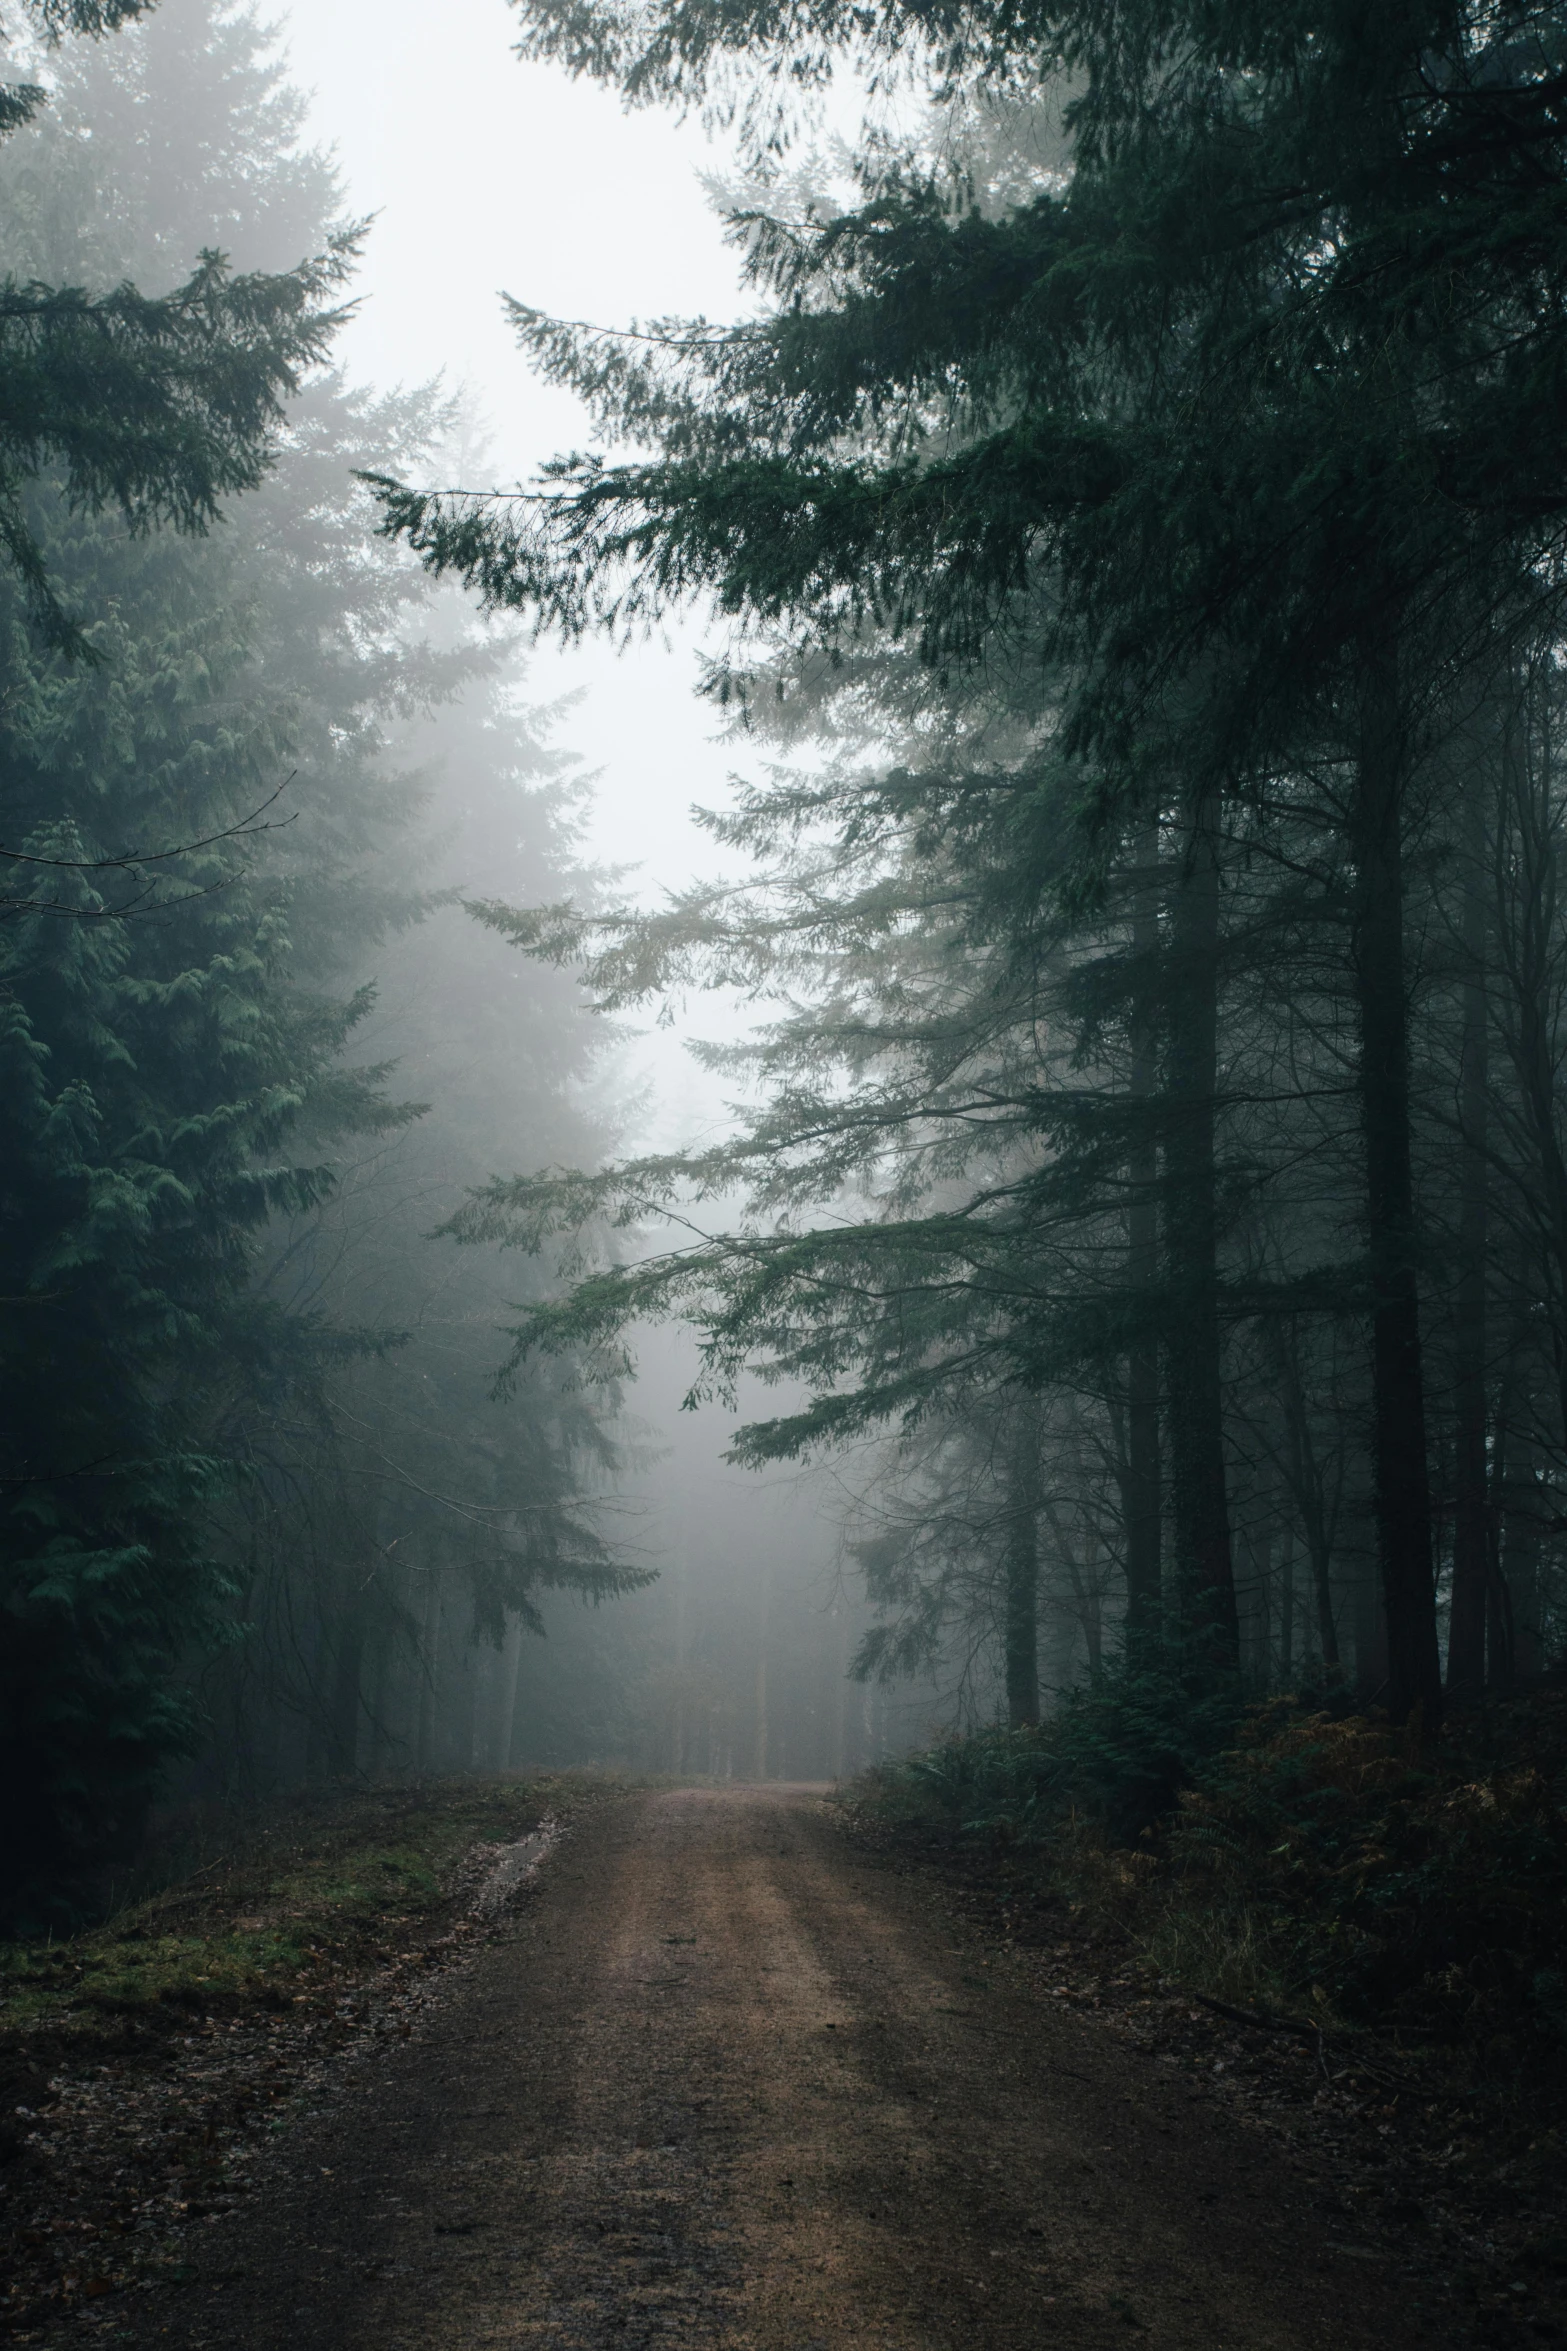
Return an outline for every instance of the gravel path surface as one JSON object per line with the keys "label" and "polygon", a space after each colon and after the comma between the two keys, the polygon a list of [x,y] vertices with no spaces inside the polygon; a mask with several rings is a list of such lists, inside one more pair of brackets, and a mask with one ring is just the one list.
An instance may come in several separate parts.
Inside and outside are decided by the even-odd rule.
{"label": "gravel path surface", "polygon": [[1140,2342],[1164,2351],[1398,2351],[1436,2339],[1404,2314],[1409,2282],[1379,2257],[1330,2246],[1283,2156],[1089,2020],[1041,2001],[957,1927],[928,1880],[856,1850],[811,1791],[736,1787],[628,1797],[591,1816],[550,1854],[521,1910],[451,1983],[415,2036],[379,2057],[288,2139],[287,2158],[239,2214],[200,2232],[185,2285],[124,2299],[60,2335],[178,2351],[475,2351],[494,2345],[561,2351],[721,2346],[772,2351],[1067,2351]]}

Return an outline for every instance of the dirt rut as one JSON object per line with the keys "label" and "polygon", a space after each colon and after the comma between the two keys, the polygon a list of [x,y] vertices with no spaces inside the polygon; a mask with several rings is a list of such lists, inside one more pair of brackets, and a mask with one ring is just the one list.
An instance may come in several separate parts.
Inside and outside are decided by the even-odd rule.
{"label": "dirt rut", "polygon": [[242,2215],[201,2230],[188,2284],[103,2312],[103,2337],[175,2351],[477,2351],[480,2345],[587,2351],[669,2345],[784,2351],[1030,2351],[1143,2343],[1176,2351],[1386,2351],[1435,2339],[1404,2316],[1404,2283],[1377,2259],[1327,2244],[1284,2157],[1093,2023],[1038,2001],[959,1934],[926,1881],[856,1853],[811,1793],[735,1787],[631,1798],[590,1820],[550,1858],[538,1891],[452,1989],[430,2025],[290,2138],[287,2159]]}

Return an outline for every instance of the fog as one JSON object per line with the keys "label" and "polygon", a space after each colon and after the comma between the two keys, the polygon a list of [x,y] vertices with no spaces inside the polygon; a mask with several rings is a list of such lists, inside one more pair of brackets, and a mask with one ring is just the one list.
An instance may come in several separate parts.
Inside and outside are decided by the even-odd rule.
{"label": "fog", "polygon": [[[1206,537],[1229,418],[1062,489],[1060,419],[1108,448],[1155,379],[1133,321],[1101,374],[1063,326],[1041,392],[1034,308],[983,255],[1013,239],[1026,282],[1076,199],[1061,92],[885,88],[862,136],[860,66],[785,149],[519,61],[504,0],[321,0],[270,24],[236,0],[162,0],[137,22],[47,10],[0,140],[14,397],[0,421],[0,1048],[9,1058],[1,1519],[16,1641],[0,1666],[31,1803],[9,1826],[19,1915],[135,1841],[154,1801],[258,1802],[303,1783],[547,1764],[832,1779],[956,1729],[1035,1736],[1087,1690],[1186,1740],[1193,1694],[1381,1699],[1401,1717],[1543,1672],[1567,1610],[1567,1200],[1560,1082],[1567,1018],[1555,541],[1454,545],[1386,590],[1428,633],[1370,660],[1365,614],[1319,623],[1319,590],[1421,543],[1431,506],[1289,569],[1318,527],[1313,457],[1275,519],[1273,408],[1255,384],[1256,477]],[[1259,620],[1223,551],[1251,531]],[[978,290],[932,306],[932,254]],[[1162,567],[1131,556],[1144,530],[1180,543]],[[1365,479],[1425,479],[1402,446]]]}
{"label": "fog", "polygon": [[1013,2343],[1153,2328],[1161,2340],[1398,2341],[1475,2323],[1550,2335],[1567,2005],[1567,446],[1567,17],[1560,8],[935,7],[886,0],[233,0],[12,0],[0,15],[0,1801],[0,2226],[15,2340],[375,2345],[499,2339]]}
{"label": "fog", "polygon": [[[584,408],[569,393],[541,382],[519,351],[502,311],[501,289],[545,310],[615,326],[667,314],[730,318],[743,308],[736,260],[701,182],[726,159],[695,123],[678,127],[656,113],[628,114],[608,93],[515,57],[515,25],[501,0],[453,0],[435,16],[416,0],[326,0],[278,20],[296,77],[312,98],[307,131],[339,156],[351,209],[375,220],[339,349],[351,373],[375,384],[425,383],[433,371],[471,397],[485,434],[484,479],[504,486],[529,480],[544,461],[592,437]],[[589,854],[628,874],[634,892],[647,901],[716,866],[715,851],[689,820],[693,804],[723,805],[733,758],[695,694],[703,630],[695,617],[617,648],[592,638],[568,649],[547,641],[529,653],[529,688],[543,702],[574,694],[571,747],[595,778],[584,838]],[[701,1086],[677,1036],[646,1038],[637,1066],[659,1072],[647,1133],[673,1143],[720,1110],[720,1098]]]}
{"label": "fog", "polygon": [[[375,217],[341,354],[352,375],[380,384],[423,382],[437,353],[443,381],[463,389],[487,442],[486,481],[517,483],[591,434],[580,404],[534,377],[501,315],[500,288],[544,309],[611,325],[670,314],[731,318],[745,307],[736,261],[702,180],[728,160],[698,125],[627,113],[608,94],[515,58],[513,23],[495,0],[457,0],[433,19],[417,1],[327,0],[282,20],[293,71],[312,95],[308,130],[339,157],[351,211]],[[574,1762],[611,1758],[669,1770],[828,1778],[882,1752],[907,1711],[845,1679],[867,1612],[840,1563],[840,1514],[832,1481],[798,1470],[763,1477],[724,1462],[736,1410],[679,1408],[696,1369],[693,1349],[668,1332],[643,1334],[620,1428],[624,1460],[605,1491],[611,1539],[659,1581],[603,1611],[542,1600],[542,1644],[511,1620],[506,1651],[464,1653],[480,1692],[472,1739],[475,1760]],[[560,736],[592,778],[582,812],[581,854],[620,876],[619,890],[648,905],[723,867],[721,854],[691,820],[692,805],[724,806],[735,755],[695,690],[704,631],[696,616],[624,645],[531,646],[525,663],[529,700],[571,703]],[[614,1120],[621,1148],[685,1148],[724,1131],[726,1088],[692,1062],[687,1038],[739,1035],[751,1015],[723,996],[681,1003],[663,1027],[633,1019],[598,1083],[634,1109]],[[466,1761],[460,1721],[426,1758],[452,1767]],[[447,1003],[447,1033],[461,1033],[465,1007]]]}

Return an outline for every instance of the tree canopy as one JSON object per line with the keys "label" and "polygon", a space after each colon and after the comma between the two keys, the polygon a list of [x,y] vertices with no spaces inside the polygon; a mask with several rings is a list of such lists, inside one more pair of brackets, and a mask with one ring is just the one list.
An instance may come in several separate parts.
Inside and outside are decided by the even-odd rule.
{"label": "tree canopy", "polygon": [[[763,314],[734,328],[665,320],[620,336],[513,309],[523,348],[590,406],[602,445],[501,496],[377,480],[386,533],[483,597],[564,635],[640,627],[681,603],[707,604],[740,625],[715,691],[754,706],[755,678],[905,640],[940,681],[1019,663],[1037,675],[1036,737],[997,794],[972,773],[921,783],[917,894],[982,837],[996,882],[958,992],[993,962],[1025,989],[1053,923],[1075,969],[1097,924],[1131,923],[1138,839],[1152,829],[1154,979],[1120,995],[1120,1073],[1085,1089],[1099,1181],[1082,1185],[1082,1123],[1042,1076],[1059,1049],[1081,1069],[1115,1032],[1064,986],[1065,1022],[1035,1059],[1028,1165],[996,1190],[889,1194],[883,1211],[727,1236],[681,1264],[726,1268],[709,1345],[810,1372],[818,1397],[796,1434],[916,1401],[895,1379],[843,1382],[895,1326],[899,1349],[963,1362],[1000,1311],[1021,1379],[1072,1357],[1049,1286],[1038,1287],[1071,1182],[1074,1244],[1158,1194],[1168,1507],[1188,1607],[1238,1656],[1224,1362],[1259,1279],[1226,1273],[1246,1226],[1219,1149],[1236,1125],[1225,984],[1247,868],[1277,860],[1249,953],[1322,973],[1354,1040],[1325,1089],[1359,1105],[1351,1226],[1271,1288],[1276,1318],[1330,1298],[1363,1320],[1370,1353],[1365,1432],[1395,1713],[1441,1706],[1420,1152],[1411,861],[1437,818],[1454,742],[1554,626],[1562,517],[1564,63],[1558,19],[1544,7],[1203,8],[1122,1],[1042,10],[523,7],[523,50],[607,82],[632,103],[710,104],[743,124],[759,187],[731,216]],[[787,1080],[729,1158],[509,1198],[505,1214],[586,1215],[767,1167],[757,1198],[776,1204],[785,1141],[824,1135],[816,1198],[850,1170],[859,1112],[895,1161],[881,1112],[945,1132],[942,1078],[924,1067],[902,1107],[818,1103]],[[780,158],[813,91],[845,68],[924,87],[943,111],[944,144],[869,142],[849,201],[783,199]],[[609,1335],[672,1279],[659,1263],[601,1274],[528,1333]],[[1032,172],[986,177],[985,129],[1008,106],[1038,126]],[[856,793],[845,837],[909,788],[893,777]],[[633,986],[656,981],[648,926],[631,926]],[[813,1032],[824,1052],[841,1042],[828,980]],[[1015,853],[1033,826],[1058,846],[1044,864]],[[521,924],[521,944],[559,950],[560,926]]]}
{"label": "tree canopy", "polygon": [[[212,244],[187,256],[180,284],[151,294],[130,283],[66,284],[12,271],[0,283],[0,544],[27,592],[30,614],[47,642],[78,657],[93,658],[89,636],[61,598],[24,502],[27,484],[57,473],[73,509],[95,516],[112,507],[136,531],[164,523],[186,532],[203,532],[223,513],[222,500],[255,486],[266,470],[287,399],[327,351],[339,314],[330,304],[348,277],[359,232],[339,225],[317,250],[285,270],[237,272]],[[30,0],[28,14],[49,45],[68,33],[102,37],[146,14],[151,0]],[[42,83],[15,83],[0,93],[0,137],[33,123],[49,97]]]}

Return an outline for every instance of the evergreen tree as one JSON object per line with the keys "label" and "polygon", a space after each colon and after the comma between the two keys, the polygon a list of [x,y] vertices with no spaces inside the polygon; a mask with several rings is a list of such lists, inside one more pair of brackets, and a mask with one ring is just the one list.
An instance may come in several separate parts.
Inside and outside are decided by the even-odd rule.
{"label": "evergreen tree", "polygon": [[[1370,1432],[1394,1709],[1437,1714],[1441,1697],[1413,1156],[1407,855],[1412,811],[1453,704],[1554,592],[1562,364],[1560,23],[1550,9],[1431,7],[1385,14],[1122,6],[951,19],[943,11],[673,7],[635,17],[538,0],[525,45],[642,98],[690,100],[738,74],[757,134],[770,119],[759,95],[820,79],[853,50],[920,63],[947,89],[1069,95],[1070,170],[1029,200],[989,213],[910,160],[867,160],[863,203],[819,224],[745,223],[754,278],[776,301],[760,323],[726,332],[669,324],[628,348],[519,312],[524,340],[615,429],[658,444],[652,460],[563,460],[534,494],[499,503],[382,486],[387,529],[497,602],[528,607],[561,630],[632,624],[685,597],[838,644],[880,614],[905,622],[933,661],[966,659],[1048,616],[1042,644],[1072,665],[1061,742],[1084,767],[1090,833],[1136,818],[1173,776],[1197,876],[1216,798],[1244,803],[1291,763],[1334,768],[1331,834],[1344,856],[1363,1156],[1360,1192],[1371,1353]],[[1228,1577],[1209,1332],[1172,1475],[1189,1574],[1221,1595]],[[1174,1066],[1189,1095],[1187,1198],[1196,1205],[1209,1051],[1196,1012]],[[1212,1291],[1203,1208],[1187,1278]]]}
{"label": "evergreen tree", "polygon": [[[274,1741],[277,1707],[266,1685],[278,1555],[289,1560],[300,1623],[323,1629],[317,1768],[354,1768],[363,1694],[349,1667],[377,1635],[343,1600],[376,1535],[364,1469],[395,1444],[403,1481],[439,1472],[457,1513],[488,1506],[499,1538],[466,1566],[470,1603],[491,1631],[551,1577],[603,1593],[624,1581],[578,1508],[575,1468],[591,1437],[556,1438],[549,1396],[503,1415],[485,1399],[500,1304],[470,1311],[464,1370],[423,1459],[382,1395],[380,1438],[363,1439],[344,1413],[414,1320],[416,1260],[441,1209],[405,1214],[380,1283],[352,1289],[300,1268],[314,1235],[341,1258],[344,1222],[386,1223],[355,1171],[416,1124],[420,1107],[393,1093],[394,1040],[376,1006],[376,958],[441,905],[414,731],[464,686],[476,689],[491,737],[519,737],[522,752],[469,762],[493,828],[506,790],[541,879],[564,852],[562,810],[518,808],[516,766],[551,767],[502,689],[503,649],[431,621],[417,569],[372,542],[356,466],[426,462],[452,417],[429,392],[377,400],[320,371],[289,406],[270,477],[211,535],[141,534],[112,512],[82,516],[65,479],[33,486],[28,521],[63,592],[91,612],[92,663],[39,641],[19,582],[1,589],[0,830],[15,847],[0,908],[0,969],[10,1123],[0,1161],[4,1458],[0,1473],[0,1737],[12,1792],[0,1852],[6,1912],[33,1923],[90,1897],[95,1869],[127,1845],[173,1758],[201,1748],[216,1703],[263,1696],[224,1725],[243,1749]],[[247,211],[255,241],[332,236],[337,186],[319,157],[296,152],[300,112],[250,11],[179,0],[142,33],[68,61],[46,114],[0,154],[16,267],[52,256],[88,281],[108,279]],[[548,1054],[529,1080],[536,1096],[560,1091]],[[453,1440],[478,1421],[465,1464]]]}
{"label": "evergreen tree", "polygon": [[[287,398],[328,347],[337,314],[324,304],[345,279],[357,239],[354,230],[339,226],[308,260],[289,256],[295,266],[235,274],[223,252],[210,240],[180,256],[180,279],[171,293],[145,294],[127,279],[45,278],[15,251],[0,291],[0,546],[26,593],[29,615],[47,643],[82,659],[102,657],[60,593],[25,495],[27,484],[57,473],[72,508],[92,517],[114,509],[137,532],[162,524],[199,534],[219,518],[224,498],[254,487],[265,472]],[[143,15],[150,0],[31,0],[29,16],[50,45],[66,31],[101,36]],[[46,103],[46,89],[31,81],[0,88],[0,138],[30,126]]]}

